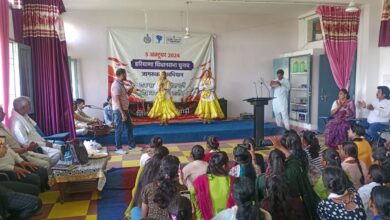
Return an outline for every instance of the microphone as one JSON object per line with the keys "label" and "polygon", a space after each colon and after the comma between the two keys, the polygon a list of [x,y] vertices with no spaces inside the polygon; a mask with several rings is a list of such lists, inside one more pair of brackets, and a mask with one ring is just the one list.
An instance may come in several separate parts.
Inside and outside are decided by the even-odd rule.
{"label": "microphone", "polygon": [[91,105],[84,105],[84,107],[94,109],[103,110],[103,108],[97,106]]}
{"label": "microphone", "polygon": [[264,81],[265,80],[261,77],[260,79],[262,83],[263,83],[266,88],[268,92],[268,97],[272,97],[270,95],[270,90],[267,85]]}
{"label": "microphone", "polygon": [[253,83],[255,87],[256,94],[256,98],[258,98],[258,94],[256,82],[253,82]]}

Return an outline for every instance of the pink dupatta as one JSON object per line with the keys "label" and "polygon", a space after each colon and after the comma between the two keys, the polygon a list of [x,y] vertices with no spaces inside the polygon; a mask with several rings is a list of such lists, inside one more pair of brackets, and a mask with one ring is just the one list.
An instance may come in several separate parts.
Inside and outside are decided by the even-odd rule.
{"label": "pink dupatta", "polygon": [[[211,199],[211,195],[209,187],[208,178],[208,174],[204,174],[198,177],[197,177],[195,181],[193,182],[193,186],[195,190],[195,194],[198,206],[201,212],[202,216],[204,220],[208,220],[212,219],[214,215],[213,210],[213,205]],[[229,196],[227,201],[226,208],[230,208],[234,206],[234,201],[232,195],[232,184],[235,178],[230,176]]]}

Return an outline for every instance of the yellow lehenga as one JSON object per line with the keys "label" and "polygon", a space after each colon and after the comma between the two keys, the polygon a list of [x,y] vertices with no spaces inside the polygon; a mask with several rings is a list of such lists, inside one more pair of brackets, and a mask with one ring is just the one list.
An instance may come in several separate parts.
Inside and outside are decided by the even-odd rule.
{"label": "yellow lehenga", "polygon": [[209,120],[219,118],[224,118],[224,114],[222,110],[218,101],[218,99],[213,90],[214,90],[214,80],[211,78],[205,78],[207,79],[202,79],[201,83],[199,87],[199,90],[201,90],[201,97],[197,107],[195,111],[195,115],[204,120]]}
{"label": "yellow lehenga", "polygon": [[166,93],[170,91],[170,83],[168,80],[164,80],[162,83],[160,79],[157,83],[158,89],[158,91],[155,100],[151,109],[148,114],[148,117],[153,118],[158,118],[162,121],[166,121],[175,118],[175,117],[180,115],[180,113],[176,108],[172,100],[172,97]]}

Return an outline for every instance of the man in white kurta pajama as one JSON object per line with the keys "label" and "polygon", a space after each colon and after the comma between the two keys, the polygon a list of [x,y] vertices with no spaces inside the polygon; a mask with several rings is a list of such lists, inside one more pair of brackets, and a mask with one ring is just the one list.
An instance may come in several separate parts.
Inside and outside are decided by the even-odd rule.
{"label": "man in white kurta pajama", "polygon": [[284,73],[285,72],[281,69],[277,71],[277,79],[273,80],[270,85],[273,89],[273,93],[275,98],[272,102],[273,104],[273,111],[275,115],[275,119],[278,126],[282,126],[282,119],[283,121],[284,127],[288,130],[290,129],[289,125],[288,106],[288,99],[290,87],[290,83],[289,83],[288,79],[287,79],[283,77]]}
{"label": "man in white kurta pajama", "polygon": [[61,155],[61,145],[55,144],[48,142],[35,130],[36,122],[31,119],[28,115],[30,108],[31,103],[28,97],[21,96],[15,99],[13,104],[14,108],[12,112],[12,116],[11,119],[12,123],[11,130],[13,135],[21,145],[29,145],[32,141],[39,145],[38,146],[42,148],[44,154],[46,154],[50,159],[51,166],[55,166],[60,159]]}

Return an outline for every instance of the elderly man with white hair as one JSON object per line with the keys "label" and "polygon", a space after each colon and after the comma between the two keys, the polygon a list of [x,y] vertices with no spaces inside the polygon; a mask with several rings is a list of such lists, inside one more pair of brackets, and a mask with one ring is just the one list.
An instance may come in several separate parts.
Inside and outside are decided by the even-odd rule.
{"label": "elderly man with white hair", "polygon": [[5,114],[3,110],[3,108],[0,104],[0,136],[4,136],[6,145],[14,151],[23,157],[28,161],[38,166],[43,167],[50,171],[50,164],[51,160],[47,155],[36,153],[32,150],[39,146],[34,142],[31,142],[27,145],[24,146],[19,144],[18,142],[13,136],[10,131],[6,128],[2,122],[4,119]]}
{"label": "elderly man with white hair", "polygon": [[45,140],[36,130],[35,125],[36,127],[36,122],[29,117],[28,113],[30,109],[31,102],[29,98],[24,96],[16,98],[13,102],[13,107],[12,115],[11,119],[12,123],[11,129],[13,134],[21,145],[28,145],[34,142],[40,147],[42,148],[43,153],[50,157],[51,161],[51,166],[55,166],[60,159],[61,155],[60,145],[51,143]]}

